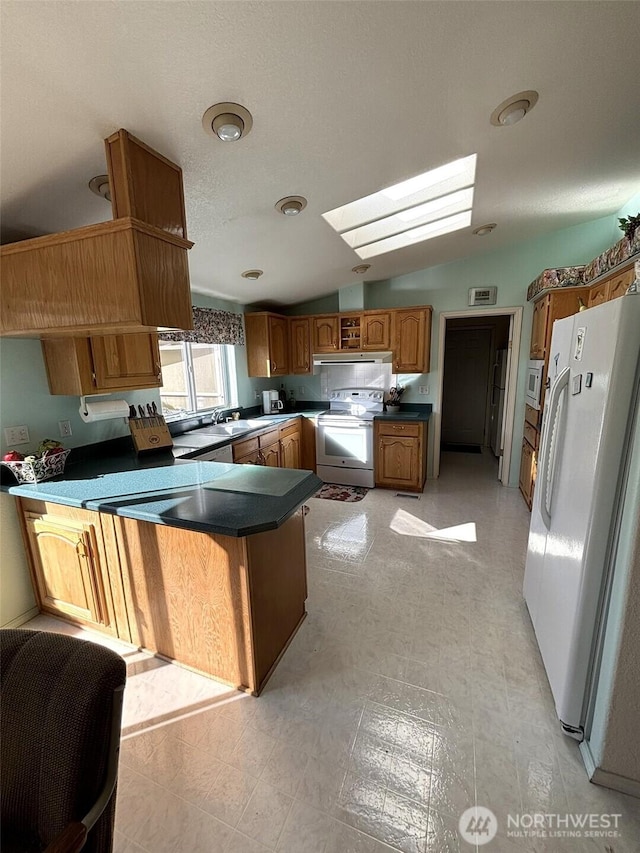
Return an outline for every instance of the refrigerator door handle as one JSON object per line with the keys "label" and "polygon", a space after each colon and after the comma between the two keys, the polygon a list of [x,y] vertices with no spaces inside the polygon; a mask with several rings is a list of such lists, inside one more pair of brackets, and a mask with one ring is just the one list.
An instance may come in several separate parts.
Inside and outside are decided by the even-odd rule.
{"label": "refrigerator door handle", "polygon": [[546,528],[550,530],[556,463],[561,436],[558,435],[562,395],[569,383],[570,373],[569,367],[565,367],[559,375],[551,388],[548,406],[548,417],[544,428],[539,469],[542,473],[540,508],[540,513]]}

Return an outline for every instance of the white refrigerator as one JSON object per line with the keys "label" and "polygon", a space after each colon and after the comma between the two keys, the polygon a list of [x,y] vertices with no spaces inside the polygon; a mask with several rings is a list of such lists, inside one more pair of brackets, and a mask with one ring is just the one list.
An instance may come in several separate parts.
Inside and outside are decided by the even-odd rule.
{"label": "white refrigerator", "polygon": [[582,738],[596,659],[606,614],[605,601],[615,547],[615,532],[634,415],[637,411],[640,380],[640,294],[629,294],[554,323],[548,368],[550,387],[546,397],[524,580],[524,593],[560,721],[566,733]]}

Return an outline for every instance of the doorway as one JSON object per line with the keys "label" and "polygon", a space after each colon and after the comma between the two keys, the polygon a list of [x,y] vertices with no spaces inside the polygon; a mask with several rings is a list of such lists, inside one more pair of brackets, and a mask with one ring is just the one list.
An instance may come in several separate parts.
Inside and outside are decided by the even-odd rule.
{"label": "doorway", "polygon": [[508,486],[511,464],[517,371],[523,308],[479,309],[457,312],[443,312],[440,316],[438,361],[440,378],[437,408],[434,414],[434,477],[440,476],[441,447],[485,454],[488,460],[496,459],[496,466],[487,469],[494,471],[501,483]]}

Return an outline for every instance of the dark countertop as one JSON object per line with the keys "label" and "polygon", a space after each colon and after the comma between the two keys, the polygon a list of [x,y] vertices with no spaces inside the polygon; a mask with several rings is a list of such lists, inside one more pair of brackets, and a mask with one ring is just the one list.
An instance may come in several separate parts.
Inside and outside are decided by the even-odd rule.
{"label": "dark countertop", "polygon": [[421,411],[401,410],[400,412],[394,413],[384,412],[375,416],[373,420],[384,421],[407,421],[416,422],[414,421],[426,422],[430,419],[432,412],[430,411]]}
{"label": "dark countertop", "polygon": [[145,459],[141,465],[132,453],[133,458],[122,457],[92,460],[69,466],[64,479],[58,478],[38,483],[10,487],[9,492],[16,496],[41,500],[127,517],[143,521],[235,537],[242,537],[277,528],[283,524],[303,502],[315,494],[323,482],[310,471],[249,466],[210,462],[181,462],[168,453]]}
{"label": "dark countertop", "polygon": [[181,434],[172,436],[174,445],[173,454],[176,458],[189,459],[199,455],[225,446],[235,441],[240,440],[272,425],[278,425],[296,417],[317,418],[325,409],[314,410],[304,410],[294,411],[277,415],[264,415],[255,417],[251,419],[262,421],[262,425],[241,433],[237,433],[232,436],[215,436],[204,432],[208,427],[195,428]]}

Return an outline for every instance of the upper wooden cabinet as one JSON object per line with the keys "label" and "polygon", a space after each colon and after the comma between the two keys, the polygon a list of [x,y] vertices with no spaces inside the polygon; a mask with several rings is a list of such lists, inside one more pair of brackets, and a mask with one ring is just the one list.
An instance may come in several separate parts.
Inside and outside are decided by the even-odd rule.
{"label": "upper wooden cabinet", "polygon": [[180,169],[123,131],[106,140],[114,209],[120,219],[10,244],[0,247],[0,273],[2,280],[0,323],[0,335],[26,337],[133,332],[164,327],[189,329],[193,327],[187,252],[193,244],[185,239],[184,204]]}
{"label": "upper wooden cabinet", "polygon": [[247,352],[248,375],[252,377],[269,377],[289,374],[289,351],[288,318],[268,312],[257,312],[245,315],[245,325]]}
{"label": "upper wooden cabinet", "polygon": [[393,368],[394,373],[429,373],[430,359],[430,346],[432,310],[430,306],[397,310],[392,312],[392,344],[391,348],[394,353]]}
{"label": "upper wooden cabinet", "polygon": [[363,350],[390,350],[391,318],[391,313],[387,311],[373,314],[363,314],[361,320],[361,344]]}
{"label": "upper wooden cabinet", "polygon": [[616,298],[623,296],[634,279],[634,269],[633,266],[628,269],[600,282],[589,289],[589,295],[588,306],[591,307]]}
{"label": "upper wooden cabinet", "polygon": [[111,335],[77,338],[59,338],[43,339],[42,346],[50,393],[60,395],[81,395],[122,391],[141,388],[161,387],[162,381],[157,335],[151,332],[131,335]]}
{"label": "upper wooden cabinet", "polygon": [[122,128],[105,140],[106,153],[110,183],[113,215],[114,219],[125,217],[135,218],[181,238],[187,239],[182,173],[182,169]]}
{"label": "upper wooden cabinet", "polygon": [[330,316],[320,316],[312,318],[313,328],[313,351],[320,353],[334,352],[339,350],[340,344],[339,318],[337,314]]}
{"label": "upper wooden cabinet", "polygon": [[312,371],[311,356],[310,320],[308,317],[296,318],[289,319],[290,361],[291,374],[308,374]]}
{"label": "upper wooden cabinet", "polygon": [[589,287],[576,287],[574,288],[560,288],[546,294],[534,303],[530,358],[546,360],[548,354],[548,350],[551,340],[553,324],[556,320],[571,316],[580,310],[581,305],[586,305],[589,295]]}

